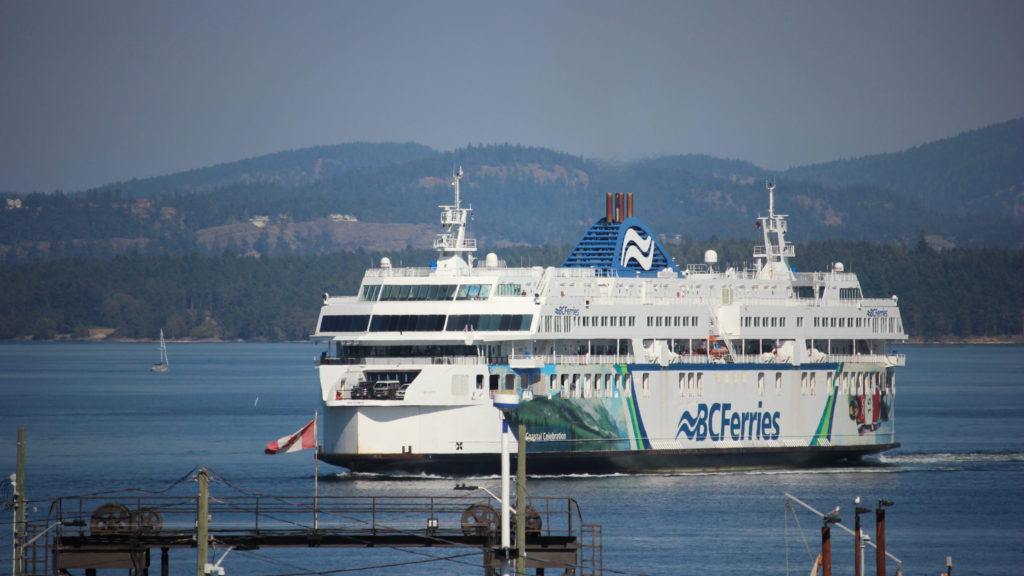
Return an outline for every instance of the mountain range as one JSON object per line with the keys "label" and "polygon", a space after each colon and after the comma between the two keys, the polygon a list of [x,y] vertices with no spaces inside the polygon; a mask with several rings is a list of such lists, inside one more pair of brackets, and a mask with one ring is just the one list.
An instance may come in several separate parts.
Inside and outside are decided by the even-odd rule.
{"label": "mountain range", "polygon": [[0,194],[0,256],[8,263],[63,257],[107,258],[123,253],[219,253],[227,249],[254,256],[357,250],[382,251],[429,247],[439,229],[437,206],[452,202],[451,173],[462,167],[462,202],[474,209],[470,232],[487,251],[510,245],[569,245],[593,222],[604,216],[606,193],[634,193],[635,213],[670,244],[715,239],[756,237],[755,218],[767,212],[766,179],[776,182],[776,211],[790,215],[792,242],[827,240],[913,245],[923,242],[935,249],[984,246],[1024,248],[1024,117],[897,152],[774,171],[747,162],[697,155],[669,156],[617,163],[594,160],[548,149],[509,144],[471,146],[453,151],[439,151],[414,143],[351,143],[294,150],[159,177],[122,182],[75,193]]}

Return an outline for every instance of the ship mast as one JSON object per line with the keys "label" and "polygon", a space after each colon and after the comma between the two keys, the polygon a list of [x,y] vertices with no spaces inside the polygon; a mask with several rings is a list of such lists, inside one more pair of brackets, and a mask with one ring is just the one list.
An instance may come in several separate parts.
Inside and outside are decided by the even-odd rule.
{"label": "ship mast", "polygon": [[785,240],[787,229],[786,214],[776,214],[774,210],[774,194],[775,184],[766,181],[766,185],[769,195],[769,216],[759,216],[758,221],[762,230],[764,245],[754,246],[754,259],[759,262],[759,277],[771,279],[778,278],[794,278],[793,273],[788,263],[787,258],[795,257],[795,250],[793,245]]}
{"label": "ship mast", "polygon": [[471,208],[462,208],[460,198],[460,181],[463,177],[463,171],[461,167],[453,173],[452,185],[454,188],[454,203],[450,205],[440,205],[441,210],[441,223],[444,228],[444,232],[438,234],[433,246],[439,253],[439,268],[442,261],[458,257],[460,253],[467,253],[465,263],[472,267],[472,254],[476,249],[476,239],[465,239],[465,234],[468,217]]}

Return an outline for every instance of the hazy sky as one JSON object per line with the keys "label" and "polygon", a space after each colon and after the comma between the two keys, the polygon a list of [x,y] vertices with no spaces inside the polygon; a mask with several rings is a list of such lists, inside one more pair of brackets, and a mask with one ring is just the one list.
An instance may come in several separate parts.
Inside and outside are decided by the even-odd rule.
{"label": "hazy sky", "polygon": [[664,154],[697,153],[747,160],[773,169],[902,149],[1024,115],[1024,1],[745,1],[409,1],[342,2],[223,0],[187,2],[84,0],[0,0],[0,190],[27,191],[77,190],[116,181],[160,175],[283,150],[354,141],[414,141],[447,151],[470,144],[511,143],[545,147],[594,158],[625,159]]}

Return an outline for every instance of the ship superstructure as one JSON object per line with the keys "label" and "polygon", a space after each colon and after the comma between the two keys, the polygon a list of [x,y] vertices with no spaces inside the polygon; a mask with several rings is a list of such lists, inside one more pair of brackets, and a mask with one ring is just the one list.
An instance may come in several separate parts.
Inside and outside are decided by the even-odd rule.
{"label": "ship superstructure", "polygon": [[591,225],[560,267],[508,267],[493,254],[475,261],[476,241],[465,236],[470,209],[461,206],[461,169],[453,175],[454,204],[440,207],[443,231],[434,242],[439,259],[427,268],[394,267],[385,257],[378,268],[367,270],[355,297],[324,296],[314,338],[327,346],[318,361],[323,408],[323,460],[355,471],[490,475],[497,471],[501,424],[491,399],[497,391],[513,391],[521,397],[512,424],[525,423],[531,474],[661,472],[700,468],[808,465],[861,457],[896,447],[894,422],[895,370],[905,359],[889,347],[905,337],[896,298],[865,298],[856,276],[837,263],[825,272],[794,272],[789,262],[796,250],[787,240],[787,216],[775,212],[774,186],[768,186],[768,215],[758,218],[764,244],[754,247],[755,266],[720,270],[716,253],[708,250],[702,263],[679,267],[648,227],[633,215],[632,194],[606,195],[604,217]]}

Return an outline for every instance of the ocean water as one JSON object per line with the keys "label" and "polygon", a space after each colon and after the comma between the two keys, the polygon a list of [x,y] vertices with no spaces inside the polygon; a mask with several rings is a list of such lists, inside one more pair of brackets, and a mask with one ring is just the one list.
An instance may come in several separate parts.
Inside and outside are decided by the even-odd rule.
{"label": "ocean water", "polygon": [[[787,508],[786,492],[823,511],[841,505],[844,525],[853,527],[853,497],[872,507],[880,498],[896,502],[887,514],[888,551],[901,559],[904,574],[939,574],[952,555],[956,574],[1016,575],[1024,561],[1024,346],[904,346],[909,365],[897,372],[896,424],[901,447],[863,465],[822,469],[634,476],[531,478],[526,485],[530,496],[571,497],[578,502],[585,522],[602,525],[605,574],[807,574],[819,544],[820,519],[801,507]],[[264,456],[264,444],[294,431],[310,420],[317,405],[316,345],[296,343],[169,344],[172,370],[162,375],[148,372],[157,355],[157,345],[137,343],[0,343],[0,478],[15,472],[17,428],[26,428],[28,497],[34,501],[30,519],[46,520],[48,498],[113,490],[160,490],[185,477],[178,489],[195,492],[188,475],[203,465],[225,481],[213,483],[215,493],[239,488],[267,494],[309,496],[313,485],[312,453]],[[457,549],[323,549],[234,551],[223,560],[227,574],[481,574],[480,557]],[[321,496],[461,496],[452,489],[461,478],[350,476],[321,463],[318,477]],[[853,537],[833,530],[833,572],[838,575],[853,574]],[[0,575],[11,568],[11,515],[0,516]],[[195,574],[194,551],[173,551],[170,558],[171,574]],[[498,493],[499,478],[472,480]],[[874,574],[873,553],[867,552],[866,573]],[[861,517],[872,534],[873,515]]]}

